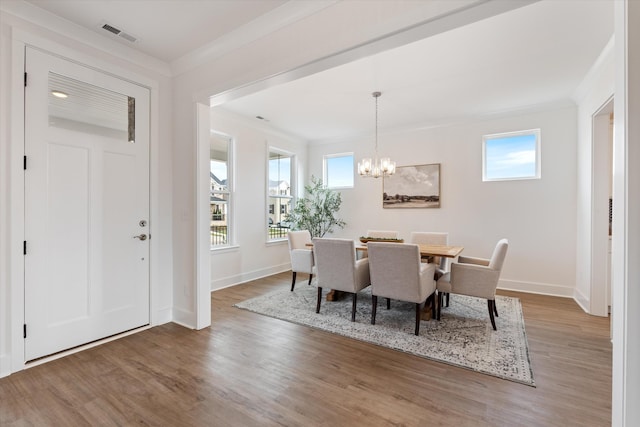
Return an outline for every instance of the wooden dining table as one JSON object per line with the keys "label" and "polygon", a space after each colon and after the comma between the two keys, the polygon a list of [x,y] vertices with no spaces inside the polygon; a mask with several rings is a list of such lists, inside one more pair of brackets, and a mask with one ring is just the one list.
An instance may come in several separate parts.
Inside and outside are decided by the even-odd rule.
{"label": "wooden dining table", "polygon": [[[424,244],[418,244],[421,256],[424,257],[438,257],[455,258],[464,250],[464,246],[450,245]],[[367,248],[366,244],[356,244],[356,251],[367,251]]]}

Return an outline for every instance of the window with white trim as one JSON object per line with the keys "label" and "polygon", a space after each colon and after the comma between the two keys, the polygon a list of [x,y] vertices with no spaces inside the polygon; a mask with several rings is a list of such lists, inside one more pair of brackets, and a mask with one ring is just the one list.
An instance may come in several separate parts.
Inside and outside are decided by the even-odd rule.
{"label": "window with white trim", "polygon": [[218,133],[212,133],[210,145],[210,224],[211,248],[217,248],[231,245],[232,229],[232,214],[231,216],[233,194],[232,189],[232,163],[233,141],[230,136]]}
{"label": "window with white trim", "polygon": [[540,129],[529,130],[488,135],[483,136],[483,181],[519,180],[528,179],[539,179],[541,175],[540,154]]}
{"label": "window with white trim", "polygon": [[343,153],[339,154],[324,155],[323,159],[323,183],[326,187],[335,189],[348,188],[354,188],[354,157],[353,153]]}
{"label": "window with white trim", "polygon": [[291,225],[285,220],[293,207],[294,181],[294,171],[295,159],[292,154],[275,148],[270,148],[268,154],[268,160],[267,199],[267,219],[268,241],[280,240],[285,239]]}

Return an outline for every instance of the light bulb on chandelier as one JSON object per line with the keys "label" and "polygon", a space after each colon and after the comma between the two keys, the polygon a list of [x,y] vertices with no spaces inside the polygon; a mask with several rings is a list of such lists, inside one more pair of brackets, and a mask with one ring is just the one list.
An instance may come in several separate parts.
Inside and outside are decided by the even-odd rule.
{"label": "light bulb on chandelier", "polygon": [[360,176],[378,178],[382,176],[389,176],[395,174],[396,163],[394,162],[388,157],[378,158],[378,99],[381,95],[381,92],[373,92],[373,96],[375,100],[375,147],[374,158],[363,158],[358,164],[358,172]]}

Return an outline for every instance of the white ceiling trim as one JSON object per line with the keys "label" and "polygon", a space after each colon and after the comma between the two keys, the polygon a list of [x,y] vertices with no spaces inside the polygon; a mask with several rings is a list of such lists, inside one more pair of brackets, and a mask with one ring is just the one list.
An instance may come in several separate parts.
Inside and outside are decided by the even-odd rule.
{"label": "white ceiling trim", "polygon": [[156,58],[103,36],[72,22],[24,1],[0,1],[0,10],[23,20],[52,31],[65,37],[74,39],[95,49],[127,60],[132,63],[146,69],[155,71],[164,76],[171,77],[171,70],[169,64]]}
{"label": "white ceiling trim", "polygon": [[614,63],[614,55],[615,35],[612,35],[610,39],[596,60],[574,92],[572,98],[576,104],[580,104],[584,99],[589,91],[594,85],[594,83],[598,78],[601,72],[603,72],[603,67],[609,62]]}
{"label": "white ceiling trim", "polygon": [[171,64],[172,75],[176,76],[195,68],[204,63],[215,59],[278,30],[316,13],[336,3],[338,0],[299,0],[288,2],[244,25],[175,60]]}

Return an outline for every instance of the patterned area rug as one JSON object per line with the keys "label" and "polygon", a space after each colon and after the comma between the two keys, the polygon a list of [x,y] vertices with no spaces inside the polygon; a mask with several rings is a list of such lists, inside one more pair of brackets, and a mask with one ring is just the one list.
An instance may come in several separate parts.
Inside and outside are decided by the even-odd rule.
{"label": "patterned area rug", "polygon": [[386,310],[386,299],[379,298],[375,325],[371,325],[371,298],[369,287],[358,294],[356,322],[350,322],[352,300],[350,294],[338,301],[327,302],[323,297],[320,313],[315,314],[317,288],[310,286],[299,286],[292,292],[286,288],[238,303],[236,307],[272,317],[315,328],[430,359],[535,387],[529,359],[528,347],[520,301],[516,298],[497,296],[496,302],[499,315],[496,319],[497,331],[493,331],[488,316],[486,300],[451,294],[450,307],[443,307],[440,321],[432,320],[420,322],[420,336],[414,336],[415,318],[415,305],[391,300],[391,310]]}

